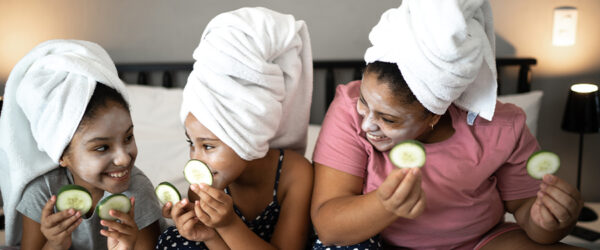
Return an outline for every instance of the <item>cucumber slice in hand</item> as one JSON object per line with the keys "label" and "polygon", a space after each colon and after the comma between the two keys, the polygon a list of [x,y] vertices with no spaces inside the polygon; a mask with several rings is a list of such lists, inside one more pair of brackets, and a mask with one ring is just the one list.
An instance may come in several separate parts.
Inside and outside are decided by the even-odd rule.
{"label": "cucumber slice in hand", "polygon": [[171,202],[173,205],[181,200],[181,196],[179,192],[175,186],[168,182],[162,182],[156,187],[155,192],[155,193],[162,205],[166,204],[167,202]]}
{"label": "cucumber slice in hand", "polygon": [[187,162],[184,168],[184,176],[190,184],[199,184],[204,183],[210,186],[213,182],[213,178],[212,173],[208,166],[204,163],[198,160],[191,160]]}
{"label": "cucumber slice in hand", "polygon": [[425,163],[426,159],[426,155],[424,147],[420,142],[413,140],[408,140],[401,142],[392,148],[389,153],[389,157],[392,163],[396,166],[400,168],[407,168],[422,167]]}
{"label": "cucumber slice in hand", "polygon": [[109,214],[110,209],[121,211],[119,212],[127,213],[131,210],[131,203],[130,199],[126,196],[122,194],[114,194],[107,197],[100,201],[96,208],[96,212],[101,219],[106,220],[118,220]]}
{"label": "cucumber slice in hand", "polygon": [[527,162],[527,166],[526,166],[528,174],[532,177],[536,179],[542,179],[545,174],[553,174],[559,169],[560,165],[560,160],[559,156],[554,153],[549,151],[543,150],[536,152],[530,156]]}
{"label": "cucumber slice in hand", "polygon": [[89,212],[91,208],[93,203],[91,195],[88,190],[81,186],[72,184],[70,185],[66,185],[60,188],[57,195],[56,202],[56,207],[58,211],[62,211],[67,210],[72,208],[73,209],[81,212],[82,216]]}

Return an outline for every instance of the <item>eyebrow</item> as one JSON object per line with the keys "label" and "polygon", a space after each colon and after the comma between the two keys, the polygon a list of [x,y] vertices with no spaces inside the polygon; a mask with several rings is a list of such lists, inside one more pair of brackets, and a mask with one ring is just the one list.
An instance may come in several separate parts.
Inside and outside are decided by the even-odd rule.
{"label": "eyebrow", "polygon": [[[89,144],[100,141],[106,141],[112,139],[108,137],[96,137],[87,141],[85,144]],[[129,133],[133,128],[135,126],[131,125],[125,132],[125,134]]]}
{"label": "eyebrow", "polygon": [[[195,140],[206,141],[218,141],[218,139],[211,138],[201,137],[198,137],[194,138]],[[188,133],[187,134],[187,130],[185,130],[185,135],[188,139],[192,140],[191,139]]]}

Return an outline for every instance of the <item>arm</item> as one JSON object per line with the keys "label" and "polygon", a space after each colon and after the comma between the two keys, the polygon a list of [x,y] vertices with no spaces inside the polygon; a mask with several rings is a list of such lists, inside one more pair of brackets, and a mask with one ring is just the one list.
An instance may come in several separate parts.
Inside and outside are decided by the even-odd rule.
{"label": "arm", "polygon": [[157,237],[158,237],[160,233],[160,229],[158,221],[155,221],[155,222],[144,228],[139,232],[137,241],[136,242],[135,247],[134,249],[138,250],[149,249],[153,249],[155,246],[157,242]]}
{"label": "arm", "polygon": [[361,196],[363,179],[334,169],[315,162],[315,181],[311,209],[312,220],[321,241],[326,245],[334,244],[339,245],[347,245],[359,243],[377,234],[400,217],[409,218],[415,218],[423,212],[425,205],[425,195],[421,188],[421,177],[418,170],[396,169],[391,172],[377,190]]}
{"label": "arm", "polygon": [[543,244],[549,244],[557,242],[568,234],[576,224],[579,213],[583,205],[583,201],[579,192],[573,187],[563,180],[553,175],[545,175],[541,185],[541,189],[538,193],[537,197],[534,197],[504,202],[508,212],[514,213],[516,221],[533,241]]}

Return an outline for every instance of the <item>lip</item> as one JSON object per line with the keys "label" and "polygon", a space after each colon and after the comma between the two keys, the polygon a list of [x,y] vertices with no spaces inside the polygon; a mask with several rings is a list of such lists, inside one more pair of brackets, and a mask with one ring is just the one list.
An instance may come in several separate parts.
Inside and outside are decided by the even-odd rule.
{"label": "lip", "polygon": [[105,172],[104,171],[103,175],[112,180],[119,182],[124,181],[128,179],[131,173],[131,168],[127,168],[125,169],[117,171]]}
{"label": "lip", "polygon": [[368,140],[372,142],[380,142],[389,140],[390,138],[386,136],[381,136],[373,135],[369,133],[365,133]]}

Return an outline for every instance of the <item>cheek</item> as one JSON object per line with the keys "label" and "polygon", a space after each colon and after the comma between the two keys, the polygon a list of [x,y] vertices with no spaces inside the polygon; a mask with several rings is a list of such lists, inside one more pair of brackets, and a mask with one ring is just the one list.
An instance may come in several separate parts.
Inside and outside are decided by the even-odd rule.
{"label": "cheek", "polygon": [[359,101],[357,101],[357,105],[356,106],[357,112],[360,116],[364,117],[366,115],[367,111],[367,109],[364,104],[363,104]]}
{"label": "cheek", "polygon": [[416,124],[411,122],[407,122],[409,123],[406,123],[402,126],[394,128],[395,127],[387,127],[383,129],[384,133],[387,137],[391,138],[394,143],[398,143],[404,140],[415,139],[419,136],[420,126],[420,124]]}

